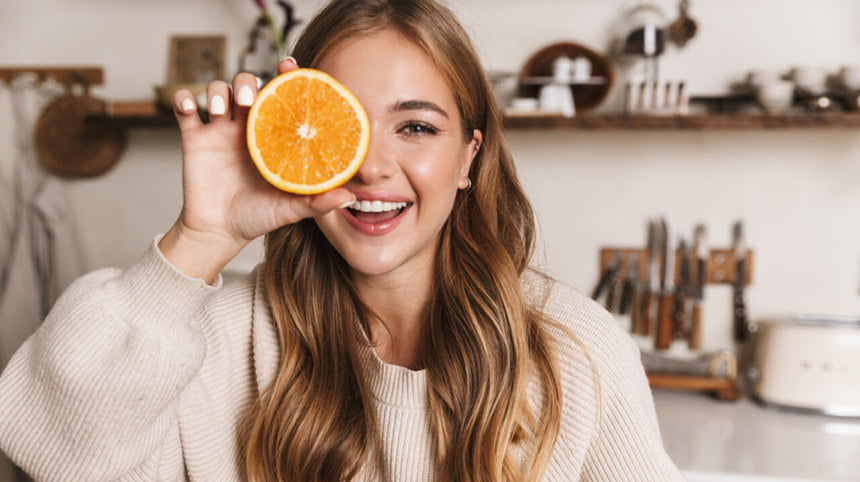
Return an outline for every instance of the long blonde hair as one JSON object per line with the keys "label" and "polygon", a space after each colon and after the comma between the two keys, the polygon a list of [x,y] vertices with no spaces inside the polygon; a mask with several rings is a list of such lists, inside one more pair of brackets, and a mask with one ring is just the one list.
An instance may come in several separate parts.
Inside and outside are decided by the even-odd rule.
{"label": "long blonde hair", "polygon": [[[546,468],[558,433],[561,408],[560,380],[540,310],[525,300],[519,277],[528,267],[533,247],[535,226],[532,209],[518,181],[514,164],[502,135],[501,119],[489,82],[468,36],[448,8],[428,0],[336,0],[327,5],[308,25],[292,52],[301,66],[313,66],[338,42],[356,36],[393,28],[415,43],[431,58],[454,92],[466,138],[475,128],[483,133],[483,146],[469,170],[474,187],[458,193],[452,213],[442,229],[436,263],[437,271],[425,322],[426,343],[424,355],[440,480],[473,481],[539,480]],[[266,293],[279,338],[281,357],[275,380],[262,391],[249,413],[243,435],[247,474],[250,480],[350,480],[366,465],[380,464],[379,433],[372,408],[370,389],[360,370],[359,350],[369,312],[358,296],[347,265],[310,218],[267,234],[264,274]],[[536,375],[544,396],[542,406],[531,407],[526,388]]]}

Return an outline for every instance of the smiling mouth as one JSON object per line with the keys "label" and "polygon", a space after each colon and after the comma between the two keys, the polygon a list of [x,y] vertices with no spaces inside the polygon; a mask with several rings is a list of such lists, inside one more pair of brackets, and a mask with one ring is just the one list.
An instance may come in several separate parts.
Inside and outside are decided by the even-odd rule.
{"label": "smiling mouth", "polygon": [[395,218],[401,214],[413,204],[410,202],[391,202],[375,200],[373,201],[364,200],[362,201],[357,201],[346,209],[352,216],[363,223],[371,224],[375,224],[391,220]]}

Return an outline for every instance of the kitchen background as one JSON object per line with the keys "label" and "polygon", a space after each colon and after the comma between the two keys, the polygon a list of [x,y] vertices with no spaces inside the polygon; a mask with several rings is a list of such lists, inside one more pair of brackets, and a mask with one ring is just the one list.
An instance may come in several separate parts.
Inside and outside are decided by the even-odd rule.
{"label": "kitchen background", "polygon": [[[535,205],[542,233],[537,262],[549,273],[590,294],[599,276],[598,254],[601,246],[644,246],[647,219],[666,214],[678,232],[690,236],[696,223],[706,223],[712,247],[730,247],[732,222],[744,220],[748,243],[755,253],[754,280],[747,293],[751,320],[778,318],[797,313],[860,316],[860,128],[813,128],[790,130],[569,130],[511,129],[506,133],[523,181]],[[223,34],[227,36],[227,72],[233,73],[258,11],[249,0],[1,0],[0,9],[0,65],[99,65],[105,69],[106,81],[92,92],[110,100],[153,99],[153,85],[166,83],[171,34]],[[682,49],[670,45],[659,60],[662,80],[684,80],[691,95],[723,95],[755,69],[787,71],[798,66],[824,67],[834,74],[844,65],[860,63],[860,2],[853,0],[691,0],[689,13],[699,24],[697,36]],[[179,134],[175,129],[130,129],[128,148],[120,162],[103,177],[67,182],[83,239],[87,268],[131,265],[156,235],[172,225],[181,203]],[[450,4],[472,35],[489,71],[517,71],[536,50],[558,41],[575,41],[605,54],[618,39],[622,13],[640,2],[632,0],[450,0]],[[706,349],[731,346],[731,291],[729,285],[708,285],[703,342]],[[621,112],[625,65],[617,64],[615,87],[596,112]],[[261,243],[254,243],[227,267],[233,273],[249,271],[260,258]],[[310,18],[320,1],[295,0],[297,18]],[[673,20],[677,15],[677,0],[653,0]],[[12,127],[0,125],[7,138]]]}
{"label": "kitchen background", "polygon": [[[732,221],[745,220],[749,245],[755,252],[754,281],[747,293],[752,320],[800,313],[860,315],[860,135],[857,129],[682,131],[660,130],[534,130],[510,130],[507,137],[539,217],[542,239],[538,262],[550,273],[589,293],[599,277],[598,253],[601,245],[644,245],[647,218],[667,214],[678,232],[689,236],[696,222],[706,223],[712,247],[729,247]],[[93,92],[107,99],[152,99],[154,85],[166,82],[171,34],[227,34],[227,72],[234,72],[257,11],[249,0],[74,0],[41,0],[28,2],[0,1],[0,65],[101,65],[107,80]],[[700,27],[696,37],[682,49],[670,45],[660,59],[661,78],[686,81],[691,95],[720,95],[758,68],[787,72],[795,66],[823,67],[834,73],[847,64],[860,64],[860,2],[850,0],[694,0],[689,11]],[[101,178],[68,182],[74,210],[80,223],[89,268],[130,265],[155,235],[171,226],[181,201],[179,133],[171,129],[132,129],[127,151],[117,166]],[[632,0],[457,0],[449,2],[471,34],[490,71],[518,71],[533,52],[556,41],[571,40],[606,54],[619,36],[623,13],[640,2]],[[720,348],[730,343],[730,290],[728,286],[708,285],[703,345]],[[616,64],[616,83],[598,111],[620,112],[626,65]],[[261,254],[261,242],[251,246],[228,267],[235,272],[251,269]],[[320,1],[292,1],[299,19],[310,17]],[[676,0],[656,0],[671,20],[677,16]]]}

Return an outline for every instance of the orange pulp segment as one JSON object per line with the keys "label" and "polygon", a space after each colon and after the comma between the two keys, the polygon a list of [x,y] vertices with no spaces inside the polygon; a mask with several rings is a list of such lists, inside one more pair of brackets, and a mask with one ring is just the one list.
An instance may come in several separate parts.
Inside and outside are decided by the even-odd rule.
{"label": "orange pulp segment", "polygon": [[302,68],[281,74],[264,86],[250,110],[247,123],[247,143],[250,154],[262,176],[278,189],[298,194],[317,194],[342,185],[357,172],[367,153],[370,135],[369,123],[365,111],[353,94],[343,85],[327,74],[314,69]]}

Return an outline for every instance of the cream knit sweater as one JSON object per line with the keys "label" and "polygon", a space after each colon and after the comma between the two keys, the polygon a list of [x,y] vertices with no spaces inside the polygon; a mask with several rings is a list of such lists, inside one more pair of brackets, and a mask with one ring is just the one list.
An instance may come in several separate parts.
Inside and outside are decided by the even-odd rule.
{"label": "cream knit sweater", "polygon": [[[124,272],[112,268],[93,272],[76,281],[63,295],[39,330],[19,349],[0,378],[0,449],[38,481],[144,481],[159,480],[232,481],[244,479],[236,438],[243,417],[261,387],[272,381],[280,354],[257,272],[240,282],[222,286],[219,278],[212,286],[185,276],[169,265],[153,244],[139,262]],[[560,432],[545,479],[549,481],[597,480],[602,481],[675,481],[684,479],[662,447],[651,396],[636,346],[605,310],[567,287],[530,277],[526,284],[530,293],[551,290],[544,312],[577,334],[580,344],[554,330],[564,396]],[[361,363],[375,395],[374,406],[381,432],[387,481],[427,481],[434,479],[434,457],[424,373],[384,363],[368,348]],[[529,393],[536,399],[542,395],[535,383]]]}

